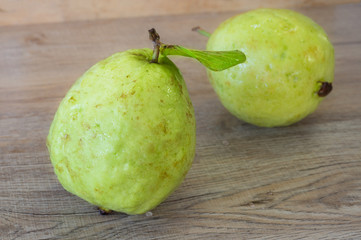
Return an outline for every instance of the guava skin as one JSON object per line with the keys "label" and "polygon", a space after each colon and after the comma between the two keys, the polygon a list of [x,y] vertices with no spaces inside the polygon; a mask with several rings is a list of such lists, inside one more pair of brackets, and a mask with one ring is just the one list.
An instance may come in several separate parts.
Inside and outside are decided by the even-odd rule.
{"label": "guava skin", "polygon": [[221,24],[211,36],[207,44],[207,50],[232,50],[237,49],[243,51],[247,57],[246,62],[220,72],[207,71],[209,79],[223,105],[234,115],[242,120],[255,125],[265,127],[286,126],[299,121],[314,111],[323,98],[317,94],[323,82],[333,83],[334,77],[334,49],[323,29],[308,17],[290,10],[280,9],[259,9],[232,17]]}
{"label": "guava skin", "polygon": [[160,56],[159,63],[149,63],[152,56],[152,49],[136,49],[117,53],[91,67],[85,74],[76,81],[60,104],[51,126],[47,140],[47,144],[54,170],[60,182],[66,190],[106,210],[112,210],[129,214],[142,214],[154,208],[170,195],[183,180],[192,163],[195,152],[195,123],[194,110],[183,78],[177,67],[166,57]]}

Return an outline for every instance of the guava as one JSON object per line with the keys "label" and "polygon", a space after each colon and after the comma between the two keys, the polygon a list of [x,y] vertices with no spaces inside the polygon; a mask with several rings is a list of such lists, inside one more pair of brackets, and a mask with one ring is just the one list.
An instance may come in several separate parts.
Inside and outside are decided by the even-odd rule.
{"label": "guava", "polygon": [[222,23],[210,36],[207,46],[207,50],[241,50],[247,57],[246,62],[220,72],[208,70],[208,76],[211,83],[223,105],[234,115],[242,120],[255,125],[265,127],[286,126],[299,121],[314,111],[325,96],[331,91],[334,78],[334,49],[324,30],[310,18],[294,11],[283,9],[257,9],[231,18]]}
{"label": "guava", "polygon": [[75,82],[60,104],[50,128],[47,140],[47,145],[55,172],[61,184],[66,190],[101,208],[101,213],[106,213],[111,210],[131,214],[141,214],[153,209],[175,190],[182,181],[190,168],[195,154],[196,126],[193,107],[183,78],[179,70],[166,55],[180,55],[194,58],[214,70],[220,70],[244,62],[245,58],[244,54],[238,51],[222,52],[205,52],[189,49],[176,45],[164,45],[159,40],[159,36],[153,28],[149,32],[155,49],[134,49],[117,53],[95,64]]}
{"label": "guava", "polygon": [[59,180],[66,190],[102,208],[132,214],[143,213],[153,208],[163,200],[180,184],[190,167],[194,156],[195,148],[195,124],[194,111],[182,76],[176,66],[166,57],[160,56],[159,64],[149,63],[153,52],[149,49],[137,49],[117,53],[91,67],[84,75],[77,80],[61,103],[56,114],[48,136],[48,146],[52,162]]}

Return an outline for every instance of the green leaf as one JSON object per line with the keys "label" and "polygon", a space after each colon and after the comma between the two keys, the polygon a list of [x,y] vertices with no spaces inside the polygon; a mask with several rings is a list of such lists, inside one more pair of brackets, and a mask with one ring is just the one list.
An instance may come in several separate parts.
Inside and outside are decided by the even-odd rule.
{"label": "green leaf", "polygon": [[161,54],[165,56],[170,55],[176,55],[188,57],[193,58],[197,60],[206,67],[211,70],[216,71],[221,71],[242,63],[246,61],[246,57],[244,53],[238,50],[228,51],[202,51],[198,50],[188,49],[184,47],[176,45],[166,45],[162,44],[160,47]]}

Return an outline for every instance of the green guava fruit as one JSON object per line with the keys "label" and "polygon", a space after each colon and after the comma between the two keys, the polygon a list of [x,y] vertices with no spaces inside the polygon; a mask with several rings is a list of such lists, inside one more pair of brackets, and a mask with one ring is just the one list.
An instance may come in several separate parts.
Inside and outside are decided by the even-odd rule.
{"label": "green guava fruit", "polygon": [[183,78],[177,67],[168,59],[166,55],[178,55],[195,58],[208,68],[219,71],[244,62],[246,57],[239,51],[211,52],[188,49],[177,45],[164,45],[159,40],[159,36],[153,28],[149,33],[155,49],[135,49],[117,53],[94,65],[76,81],[60,104],[49,131],[47,145],[55,172],[60,182],[66,190],[99,207],[103,215],[111,210],[131,214],[140,214],[151,210],[163,201],[182,182],[192,163],[194,157],[196,136],[194,110]]}
{"label": "green guava fruit", "polygon": [[258,9],[232,17],[221,24],[211,35],[207,44],[207,50],[241,50],[247,57],[246,62],[220,72],[207,71],[209,79],[223,105],[234,115],[242,120],[255,125],[265,127],[286,126],[299,121],[314,111],[322,100],[331,90],[334,77],[334,50],[324,30],[317,24],[309,18],[294,11],[282,9]]}
{"label": "green guava fruit", "polygon": [[190,167],[195,153],[195,123],[194,112],[183,77],[177,68],[167,57],[159,56],[159,63],[149,63],[153,52],[149,49],[136,49],[117,53],[91,67],[85,74],[76,81],[62,101],[54,118],[47,140],[47,144],[56,175],[66,190],[101,208],[132,214],[140,214],[148,211],[156,206],[168,196],[182,181]]}

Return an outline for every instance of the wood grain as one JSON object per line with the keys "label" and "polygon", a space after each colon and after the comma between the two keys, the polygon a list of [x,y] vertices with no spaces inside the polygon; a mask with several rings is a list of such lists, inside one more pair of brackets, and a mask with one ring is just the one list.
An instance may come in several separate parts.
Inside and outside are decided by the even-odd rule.
{"label": "wood grain", "polygon": [[223,108],[209,84],[203,67],[189,59],[173,58],[184,75],[196,111],[197,127],[197,151],[194,163],[183,184],[163,203],[152,211],[152,216],[141,215],[129,216],[118,213],[106,216],[100,216],[95,207],[65,191],[58,182],[51,166],[45,144],[46,135],[59,102],[73,82],[91,65],[117,51],[151,46],[147,36],[147,28],[156,27],[164,42],[181,44],[195,48],[204,48],[207,39],[190,31],[193,26],[200,25],[212,31],[223,20],[235,14],[235,12],[153,17],[20,26],[0,26],[0,138],[0,239],[249,239],[361,239],[361,108],[360,93],[361,31],[357,31],[361,12],[361,4],[351,4],[297,9],[320,23],[329,34],[336,50],[336,66],[334,90],[321,104],[317,111],[302,121],[289,127],[268,129],[255,127],[238,120]]}
{"label": "wood grain", "polygon": [[214,0],[184,0],[180,1],[176,0],[137,0],[133,1],[125,0],[109,0],[105,1],[93,0],[18,0],[0,0],[0,26],[9,25],[19,25],[41,23],[49,23],[82,20],[108,19],[115,18],[150,16],[169,15],[199,13],[216,13],[228,11],[239,11],[261,7],[281,7],[285,8],[296,7],[308,7],[361,2],[358,0],[255,0],[251,1],[245,0],[228,0],[224,1]]}

